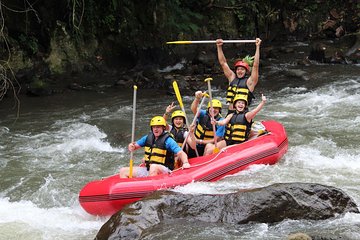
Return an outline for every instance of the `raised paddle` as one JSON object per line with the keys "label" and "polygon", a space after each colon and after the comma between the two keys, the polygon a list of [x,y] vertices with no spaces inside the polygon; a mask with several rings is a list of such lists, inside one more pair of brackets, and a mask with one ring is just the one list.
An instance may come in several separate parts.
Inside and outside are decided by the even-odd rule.
{"label": "raised paddle", "polygon": [[174,79],[173,84],[173,88],[177,99],[179,103],[179,105],[182,111],[184,112],[186,124],[189,129],[189,127],[187,117],[184,107],[182,100],[182,99],[178,86],[177,82]]}
{"label": "raised paddle", "polygon": [[[178,86],[177,82],[174,79],[173,84],[173,88],[176,96],[179,103],[179,105],[182,111],[184,112],[186,125],[189,130],[190,128],[188,122],[187,116],[186,114],[182,100],[182,99]],[[195,148],[196,155],[199,156],[197,149]]]}
{"label": "raised paddle", "polygon": [[[133,97],[133,106],[132,123],[132,128],[131,143],[135,142],[134,141],[135,129],[135,122],[136,104],[136,100],[137,86],[135,85],[132,87],[134,88]],[[133,151],[131,151],[130,154],[129,171],[129,178],[132,178],[133,168]]]}
{"label": "raised paddle", "polygon": [[[214,118],[213,107],[212,100],[211,85],[210,81],[214,80],[211,78],[207,78],[203,81],[207,82],[208,86],[209,96],[210,107],[211,111],[210,112],[211,118],[214,122]],[[213,153],[217,153],[219,152],[219,148],[217,147],[216,130],[215,124],[212,124],[213,131],[214,137],[214,143],[215,147],[213,151]]]}
{"label": "raised paddle", "polygon": [[[216,43],[216,40],[203,40],[199,41],[174,41],[166,42],[166,44],[203,44],[212,43]],[[223,43],[254,43],[257,41],[255,40],[223,40]]]}

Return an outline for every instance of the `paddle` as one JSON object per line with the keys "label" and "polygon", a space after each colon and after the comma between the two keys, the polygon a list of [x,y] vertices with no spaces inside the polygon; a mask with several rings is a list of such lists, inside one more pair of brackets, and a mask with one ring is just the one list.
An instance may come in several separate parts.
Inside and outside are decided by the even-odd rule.
{"label": "paddle", "polygon": [[[137,86],[135,85],[132,87],[134,88],[133,97],[133,106],[132,123],[132,128],[131,143],[135,142],[134,141],[135,129],[135,120],[136,104],[136,100]],[[130,154],[130,159],[129,166],[130,164],[129,171],[129,178],[132,178],[133,168],[133,151],[131,151]]]}
{"label": "paddle", "polygon": [[[210,81],[214,80],[211,78],[207,78],[203,81],[207,82],[208,86],[209,96],[210,106],[211,112],[210,110],[211,118],[214,122],[214,118],[213,107],[212,100],[211,85]],[[214,137],[214,143],[215,147],[213,151],[213,153],[218,153],[219,151],[218,147],[217,147],[216,130],[215,124],[212,124]]]}
{"label": "paddle", "polygon": [[[189,130],[190,128],[188,122],[187,116],[186,114],[180,93],[177,82],[174,79],[173,84],[173,88],[176,96],[179,103],[179,105],[182,111],[184,112],[186,125]],[[196,155],[199,156],[197,149],[195,148]],[[183,145],[184,147],[184,144]]]}
{"label": "paddle", "polygon": [[[200,41],[174,41],[166,42],[166,44],[197,44],[216,43],[216,40],[202,40]],[[257,41],[255,40],[223,40],[223,43],[254,43]]]}
{"label": "paddle", "polygon": [[[192,122],[191,125],[194,125],[200,113],[201,108],[206,98],[207,96],[208,98],[208,94],[205,94],[202,98],[202,99],[199,105],[198,104],[198,108],[196,114],[195,114]],[[186,137],[183,143],[182,148],[183,149],[188,138],[190,134],[190,133],[186,136]],[[190,129],[188,130],[190,131]]]}

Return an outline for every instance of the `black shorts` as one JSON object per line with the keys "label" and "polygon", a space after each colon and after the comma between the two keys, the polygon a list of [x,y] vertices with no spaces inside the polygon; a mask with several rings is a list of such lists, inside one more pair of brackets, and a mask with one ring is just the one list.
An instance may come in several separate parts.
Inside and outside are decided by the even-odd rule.
{"label": "black shorts", "polygon": [[[205,145],[203,144],[198,144],[196,145],[199,156],[203,156],[205,148]],[[195,150],[194,150],[190,148],[189,149],[189,150],[187,154],[188,154],[188,158],[192,158],[197,157]]]}

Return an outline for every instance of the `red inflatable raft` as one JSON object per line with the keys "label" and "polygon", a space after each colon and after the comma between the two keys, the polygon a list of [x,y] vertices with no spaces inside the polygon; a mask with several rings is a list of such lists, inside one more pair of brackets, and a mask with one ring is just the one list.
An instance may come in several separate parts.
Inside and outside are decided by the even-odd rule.
{"label": "red inflatable raft", "polygon": [[229,146],[223,149],[218,153],[207,156],[189,159],[191,166],[189,169],[178,169],[169,174],[160,175],[151,177],[139,178],[120,178],[119,175],[114,175],[101,180],[96,180],[88,183],[79,193],[79,201],[83,209],[93,215],[101,215],[99,216],[111,215],[118,211],[125,205],[139,200],[157,190],[171,188],[189,183],[193,181],[216,181],[228,175],[234,174],[244,169],[253,164],[276,164],[288,149],[288,139],[284,127],[279,123],[275,121],[262,121],[268,133],[241,144]]}

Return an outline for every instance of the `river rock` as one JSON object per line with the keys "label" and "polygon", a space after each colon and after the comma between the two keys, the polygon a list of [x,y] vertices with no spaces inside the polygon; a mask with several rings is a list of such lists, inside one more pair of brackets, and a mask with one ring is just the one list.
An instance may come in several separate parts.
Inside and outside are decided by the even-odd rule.
{"label": "river rock", "polygon": [[245,224],[250,222],[267,223],[272,223],[279,222],[285,219],[300,220],[298,219],[321,220],[333,217],[349,212],[359,213],[357,205],[346,193],[339,189],[334,187],[311,183],[281,183],[271,185],[266,187],[248,190],[244,190],[229,194],[204,194],[198,195],[184,194],[168,191],[158,191],[148,197],[127,206],[113,216],[102,226],[95,239],[97,240],[108,239],[137,239],[141,238],[143,231],[155,226],[163,221],[167,221],[175,219],[188,219],[193,221],[214,222]]}

